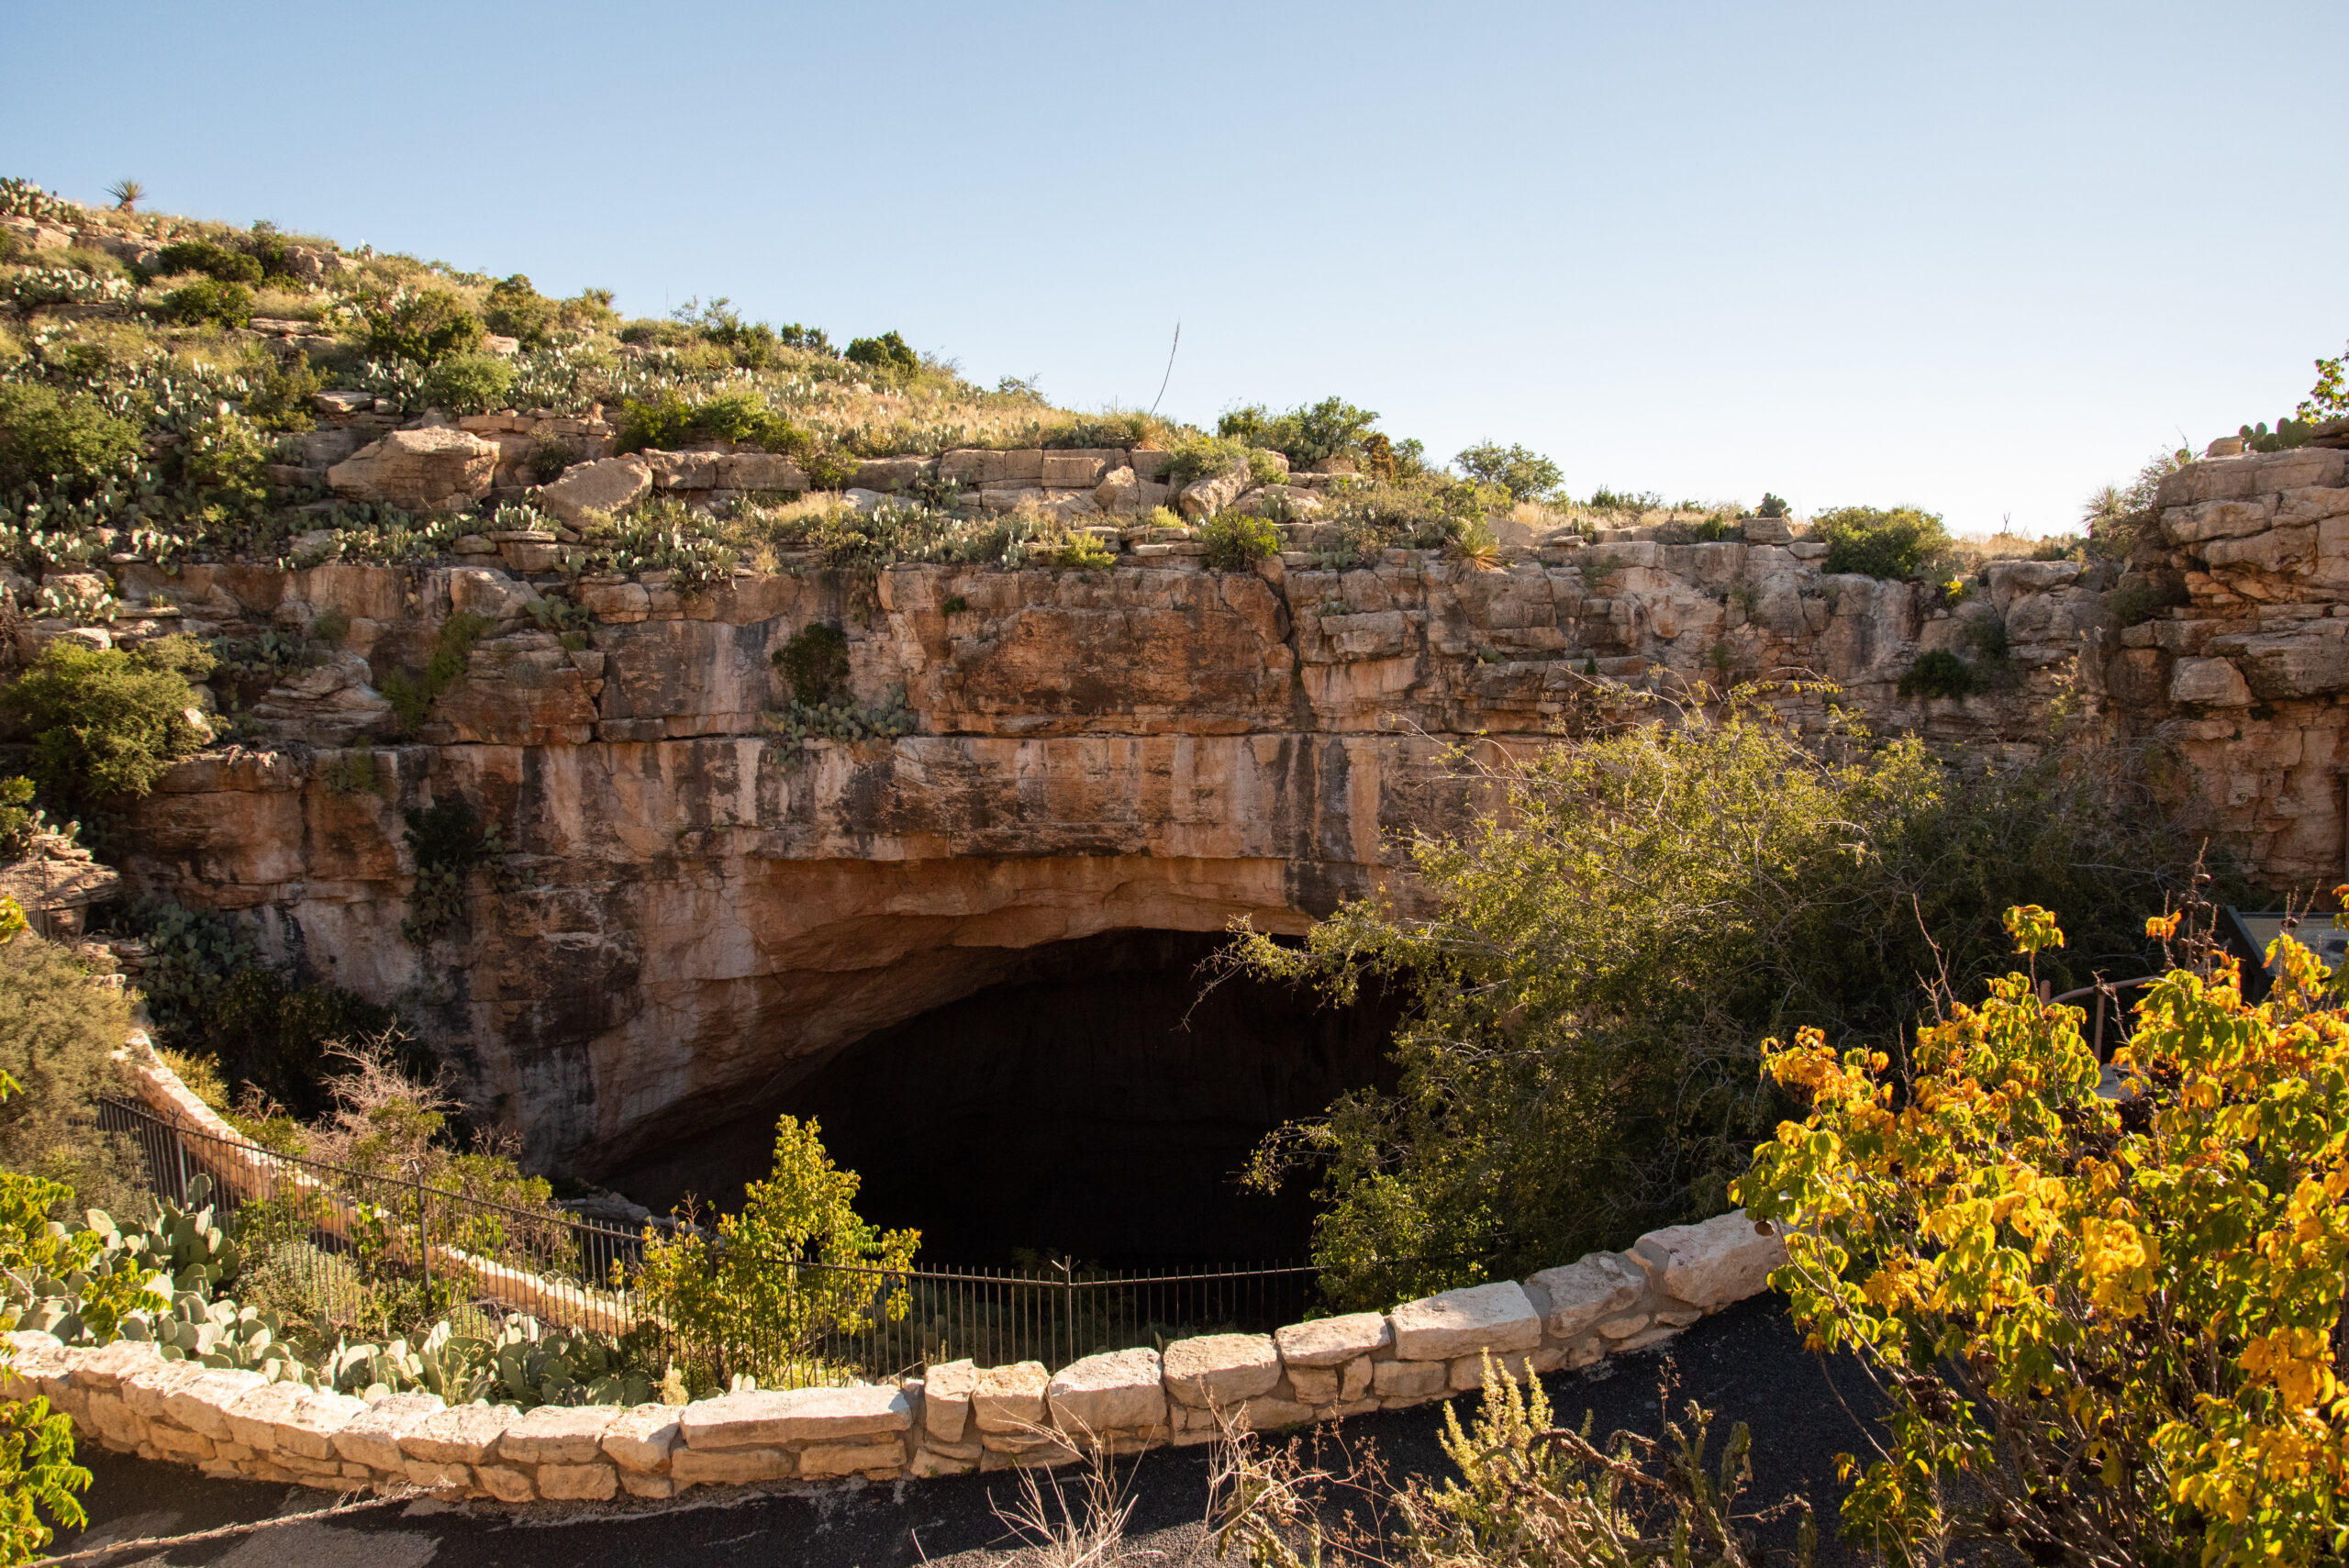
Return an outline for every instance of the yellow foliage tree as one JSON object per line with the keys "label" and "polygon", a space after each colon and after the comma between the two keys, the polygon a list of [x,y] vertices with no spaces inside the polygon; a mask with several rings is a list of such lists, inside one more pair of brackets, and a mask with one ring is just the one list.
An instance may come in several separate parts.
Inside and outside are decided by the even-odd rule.
{"label": "yellow foliage tree", "polygon": [[[1844,1530],[1899,1563],[1938,1561],[1953,1539],[1999,1539],[2037,1564],[2300,1563],[2337,1560],[2349,1545],[2349,1405],[2343,1305],[2349,1281],[2349,1020],[2310,950],[2285,939],[2268,955],[2281,976],[2265,1003],[2247,1006],[2234,961],[2216,955],[2153,984],[2109,1079],[2081,1035],[2081,1011],[2041,1000],[2030,974],[2013,973],[1919,1035],[1907,1081],[1896,1081],[1885,1052],[1830,1050],[1815,1030],[1765,1047],[1765,1071],[1811,1098],[1807,1119],[1782,1123],[1739,1186],[1750,1213],[1786,1224],[1789,1262],[1775,1277],[1816,1347],[1855,1353],[1878,1379],[1888,1402],[1887,1438],[1865,1471],[1847,1456]],[[2063,943],[2053,915],[2024,906],[2007,917],[2022,954]],[[2176,939],[2176,915],[2150,923],[2149,935]]]}

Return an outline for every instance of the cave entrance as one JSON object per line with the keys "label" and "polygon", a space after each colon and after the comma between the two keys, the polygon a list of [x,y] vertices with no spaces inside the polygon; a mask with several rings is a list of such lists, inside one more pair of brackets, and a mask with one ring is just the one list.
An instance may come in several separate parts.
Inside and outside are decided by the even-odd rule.
{"label": "cave entrance", "polygon": [[1240,1188],[1233,1179],[1264,1134],[1289,1118],[1318,1114],[1346,1090],[1394,1083],[1387,1055],[1400,1007],[1387,995],[1332,1008],[1307,987],[1230,978],[1202,997],[1200,962],[1227,940],[1217,933],[1121,931],[1022,951],[1002,982],[852,1044],[768,1104],[642,1158],[606,1179],[639,1201],[662,1210],[691,1192],[726,1210],[740,1206],[745,1183],[766,1173],[777,1114],[817,1118],[832,1159],[863,1176],[858,1212],[873,1223],[920,1229],[924,1262],[996,1266],[1030,1251],[1127,1269],[1305,1257],[1313,1212],[1308,1182],[1293,1178],[1277,1195]]}

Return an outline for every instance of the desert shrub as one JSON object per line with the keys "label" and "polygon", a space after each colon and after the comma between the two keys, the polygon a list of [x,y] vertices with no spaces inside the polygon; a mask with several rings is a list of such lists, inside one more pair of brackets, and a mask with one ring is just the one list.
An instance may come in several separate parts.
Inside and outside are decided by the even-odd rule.
{"label": "desert shrub", "polygon": [[2091,495],[2084,506],[2081,520],[2088,534],[2090,548],[2104,558],[2126,562],[2140,542],[2157,539],[2157,495],[2159,482],[2193,460],[2189,449],[2155,453],[2125,486],[2107,484]]}
{"label": "desert shrub", "polygon": [[64,1183],[90,1205],[109,1203],[121,1184],[121,1162],[95,1124],[99,1098],[120,1090],[124,1083],[112,1053],[121,1049],[132,1024],[128,1003],[120,992],[101,984],[76,962],[67,949],[25,930],[0,943],[0,1069],[28,1091],[0,1102],[0,1167]]}
{"label": "desert shrub", "polygon": [[[2007,917],[2028,970],[1991,983],[1987,997],[1921,1029],[1903,1062],[1863,1043],[1839,1051],[1809,1029],[1788,1049],[1765,1041],[1767,1072],[1809,1107],[1760,1147],[1738,1190],[1755,1218],[1782,1224],[1790,1261],[1773,1276],[1816,1346],[1860,1356],[1890,1402],[1886,1445],[1842,1504],[1846,1533],[1887,1562],[1921,1564],[1966,1538],[1999,1542],[2021,1562],[2239,1565],[2335,1562],[2349,1527],[2349,1388],[2342,1381],[2342,1324],[2349,1296],[2349,1018],[2316,955],[2288,936],[2271,951],[2282,975],[2265,1005],[2245,1006],[2236,961],[2198,942],[2142,1000],[2132,1037],[2112,1057],[2121,1087],[2109,1098],[2078,1008],[2043,1001],[2034,984],[2065,940],[2046,909],[2022,906]],[[2180,922],[2170,913],[2146,928],[2167,947]]]}
{"label": "desert shrub", "polygon": [[217,509],[207,520],[217,524],[232,517],[252,518],[266,509],[269,489],[264,469],[273,459],[273,444],[254,422],[233,411],[216,412],[192,424],[171,452],[170,462],[185,492],[182,498],[192,509]]}
{"label": "desert shrub", "polygon": [[1558,494],[1563,483],[1563,472],[1555,462],[1518,444],[1504,448],[1489,440],[1459,452],[1453,461],[1473,479],[1505,489],[1515,502],[1539,501]]}
{"label": "desert shrub", "polygon": [[816,622],[796,633],[772,655],[772,661],[787,684],[795,698],[815,706],[833,702],[845,693],[850,671],[847,639],[841,628]]}
{"label": "desert shrub", "polygon": [[[877,1322],[902,1319],[911,1299],[901,1284],[892,1288],[880,1276],[910,1268],[920,1236],[916,1230],[879,1230],[858,1217],[852,1207],[861,1179],[835,1166],[823,1149],[818,1124],[785,1116],[777,1123],[771,1175],[749,1185],[741,1211],[718,1217],[714,1230],[647,1231],[641,1285],[657,1313],[677,1330],[687,1377],[696,1389],[721,1388],[736,1375],[750,1374],[767,1386],[785,1386],[827,1336],[862,1332]],[[843,1265],[874,1272],[838,1273]],[[832,1265],[802,1270],[797,1264]]]}
{"label": "desert shrub", "polygon": [[1708,1453],[1714,1415],[1692,1401],[1677,1420],[1666,1415],[1661,1441],[1631,1431],[1616,1431],[1603,1449],[1591,1441],[1588,1415],[1579,1430],[1556,1421],[1541,1383],[1485,1356],[1478,1414],[1465,1426],[1447,1403],[1439,1444],[1459,1474],[1438,1482],[1414,1475],[1397,1486],[1373,1458],[1344,1471],[1305,1470],[1297,1445],[1272,1450],[1243,1430],[1224,1433],[1213,1475],[1210,1507],[1219,1558],[1242,1556],[1254,1568],[1322,1568],[1323,1563],[1392,1568],[1743,1568],[1767,1560],[1755,1548],[1754,1527],[1789,1514],[1798,1517],[1795,1568],[1811,1568],[1817,1540],[1809,1505],[1797,1496],[1767,1508],[1742,1510],[1738,1506],[1752,1478],[1750,1430],[1738,1422],[1717,1458]]}
{"label": "desert shrub", "polygon": [[0,383],[0,491],[13,491],[21,485],[60,481],[70,486],[84,486],[144,457],[145,449],[139,426],[108,412],[97,399],[83,392],[61,392],[39,383]]}
{"label": "desert shrub", "polygon": [[370,352],[429,365],[455,354],[473,352],[480,348],[485,332],[481,320],[460,296],[447,289],[429,288],[401,291],[366,312],[367,345]]}
{"label": "desert shrub", "polygon": [[[1371,1305],[1625,1243],[1653,1225],[1718,1214],[1753,1142],[1776,1124],[1781,1102],[1757,1077],[1759,1038],[1800,1018],[1820,1021],[1840,1040],[1892,1038],[1930,1003],[1924,976],[1970,985],[1997,961],[2000,911],[2043,892],[2079,908],[2089,940],[2047,974],[2060,988],[2144,960],[2142,914],[2192,873],[2189,844],[2153,806],[2121,754],[2080,748],[2010,771],[1950,770],[1916,740],[1809,746],[1762,711],[1733,701],[1728,718],[1642,724],[1467,777],[1495,806],[1457,836],[1420,835],[1409,847],[1433,913],[1409,917],[1375,897],[1344,905],[1295,949],[1248,936],[1234,955],[1256,973],[1310,981],[1346,999],[1374,982],[1403,986],[1411,1005],[1395,1040],[1397,1089],[1348,1095],[1323,1118],[1287,1128],[1260,1151],[1257,1176],[1270,1182],[1298,1162],[1319,1172],[1326,1211],[1316,1223],[1315,1255],[1335,1301]],[[1390,1269],[1377,1260],[1431,1260]]]}
{"label": "desert shrub", "polygon": [[274,355],[264,352],[248,363],[245,375],[250,390],[242,407],[246,416],[264,429],[278,431],[306,431],[315,426],[309,400],[322,388],[306,353],[296,352],[281,361]]}
{"label": "desert shrub", "polygon": [[1900,696],[1920,695],[1934,698],[1963,698],[1977,689],[1974,668],[1955,653],[1942,649],[1920,653],[1912,668],[1900,678],[1898,690]]}
{"label": "desert shrub", "polygon": [[812,453],[812,442],[753,391],[737,390],[694,401],[674,392],[624,402],[618,450],[623,452],[642,450],[672,450],[693,441],[717,439],[802,456]]}
{"label": "desert shrub", "polygon": [[1252,406],[1229,412],[1219,420],[1218,436],[1241,439],[1247,446],[1264,447],[1282,452],[1297,467],[1307,467],[1324,460],[1357,454],[1379,416],[1332,395],[1315,405],[1304,406],[1278,415],[1269,414],[1263,405]]}
{"label": "desert shrub", "polygon": [[456,416],[486,413],[506,406],[515,377],[513,365],[498,356],[480,353],[457,353],[438,361],[425,374],[421,393],[428,405]]}
{"label": "desert shrub", "polygon": [[196,272],[221,283],[257,286],[264,278],[264,265],[254,257],[200,238],[175,242],[161,249],[155,260],[154,270],[159,276]]}
{"label": "desert shrub", "polygon": [[33,805],[36,786],[31,779],[20,776],[0,778],[0,864],[25,857],[31,848],[34,833],[42,815]]}
{"label": "desert shrub", "polygon": [[2149,620],[2164,609],[2187,605],[2191,597],[2181,574],[2171,571],[2157,571],[2151,573],[2132,573],[2123,576],[2105,601],[2105,609],[2116,626],[2126,628]]}
{"label": "desert shrub", "polygon": [[561,318],[561,308],[554,301],[538,294],[528,276],[517,273],[491,285],[481,312],[484,324],[490,332],[517,339],[526,348],[545,347]]}
{"label": "desert shrub", "polygon": [[1251,571],[1254,562],[1277,553],[1281,544],[1279,530],[1270,520],[1226,511],[1202,525],[1198,537],[1208,547],[1207,564],[1219,571]]}
{"label": "desert shrub", "polygon": [[1953,543],[1939,516],[1911,507],[1880,508],[1851,506],[1823,512],[1813,518],[1813,535],[1830,546],[1823,568],[1830,573],[1856,573],[1894,581],[1919,579],[1947,555]]}
{"label": "desert shrub", "polygon": [[453,928],[465,917],[472,873],[505,852],[505,843],[495,823],[484,824],[468,802],[456,798],[405,812],[406,840],[417,871],[409,897],[410,915],[401,924],[404,937],[421,947]]}
{"label": "desert shrub", "polygon": [[1222,473],[1248,462],[1252,445],[1241,438],[1228,436],[1209,438],[1196,435],[1178,439],[1171,450],[1166,473],[1167,483],[1177,490],[1208,476]]}
{"label": "desert shrub", "polygon": [[187,649],[98,650],[71,639],[59,639],[44,649],[39,660],[0,695],[0,706],[31,733],[33,749],[27,770],[47,798],[61,806],[103,803],[144,795],[172,764],[201,749],[208,738],[204,728],[185,716],[197,706],[195,693],[175,662]]}
{"label": "desert shrub", "polygon": [[898,378],[911,377],[921,370],[920,357],[896,330],[891,330],[875,338],[852,339],[842,356],[848,361]]}
{"label": "desert shrub", "polygon": [[1791,517],[1791,507],[1786,500],[1766,491],[1754,514],[1757,517],[1767,519],[1784,519]]}
{"label": "desert shrub", "polygon": [[434,649],[421,675],[399,668],[386,672],[379,689],[393,707],[402,735],[412,735],[429,716],[431,705],[440,695],[465,674],[473,648],[495,625],[485,617],[468,611],[455,611],[444,620],[436,635]]}
{"label": "desert shrub", "polygon": [[205,278],[169,293],[162,303],[169,317],[184,325],[216,325],[235,329],[246,327],[253,312],[252,292],[241,284]]}

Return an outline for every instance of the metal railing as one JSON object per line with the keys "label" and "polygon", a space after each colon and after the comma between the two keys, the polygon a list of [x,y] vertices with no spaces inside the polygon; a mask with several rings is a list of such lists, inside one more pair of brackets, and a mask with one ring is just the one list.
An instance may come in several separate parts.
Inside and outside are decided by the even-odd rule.
{"label": "metal railing", "polygon": [[135,1101],[108,1099],[100,1106],[100,1129],[127,1140],[148,1187],[184,1205],[197,1173],[210,1177],[209,1204],[240,1249],[239,1293],[261,1282],[273,1299],[296,1302],[316,1333],[356,1340],[419,1334],[443,1316],[462,1334],[490,1338],[503,1320],[525,1313],[551,1328],[624,1340],[656,1376],[663,1362],[680,1365],[698,1386],[747,1373],[767,1387],[910,1374],[937,1362],[968,1358],[983,1366],[1036,1360],[1054,1368],[1088,1354],[1216,1331],[1264,1331],[1303,1318],[1317,1299],[1318,1270],[1306,1263],[1240,1264],[1154,1272],[1108,1270],[1067,1260],[1031,1267],[926,1267],[897,1270],[777,1257],[758,1270],[763,1310],[694,1315],[645,1288],[646,1233],[427,1184],[419,1175],[361,1170],[272,1151],[170,1118]]}

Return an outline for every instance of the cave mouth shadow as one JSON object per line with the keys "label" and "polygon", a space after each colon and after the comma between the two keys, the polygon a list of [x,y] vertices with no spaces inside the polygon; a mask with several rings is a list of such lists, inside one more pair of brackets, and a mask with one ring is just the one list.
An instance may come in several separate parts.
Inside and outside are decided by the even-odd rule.
{"label": "cave mouth shadow", "polygon": [[858,1214],[875,1225],[919,1229],[924,1262],[999,1266],[1031,1252],[1128,1269],[1306,1258],[1314,1211],[1309,1179],[1293,1175],[1275,1195],[1241,1188],[1233,1179],[1265,1134],[1286,1120],[1319,1114],[1349,1089],[1395,1085],[1388,1054],[1401,1006],[1388,993],[1334,1007],[1308,987],[1234,977],[1206,992],[1201,962],[1229,940],[1220,934],[1130,929],[1023,950],[1008,979],[845,1047],[814,1073],[756,1107],[639,1157],[604,1180],[658,1212],[694,1194],[705,1207],[739,1207],[746,1182],[766,1175],[777,1115],[816,1118],[834,1162],[861,1175]]}

